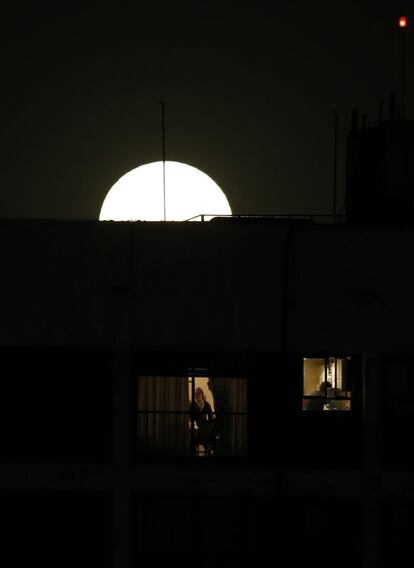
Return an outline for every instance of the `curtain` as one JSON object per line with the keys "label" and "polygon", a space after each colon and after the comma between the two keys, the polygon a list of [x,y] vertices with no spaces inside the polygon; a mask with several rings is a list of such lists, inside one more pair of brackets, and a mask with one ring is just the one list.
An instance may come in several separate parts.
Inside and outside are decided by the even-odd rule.
{"label": "curtain", "polygon": [[214,400],[217,427],[219,435],[216,450],[216,456],[229,456],[240,457],[247,456],[247,444],[248,440],[247,425],[247,379],[243,378],[225,378],[209,377],[210,387]]}
{"label": "curtain", "polygon": [[137,403],[138,415],[138,451],[139,455],[158,456],[181,456],[189,454],[189,417],[188,412],[189,406],[188,383],[187,377],[145,376],[139,376],[138,381],[138,399]]}

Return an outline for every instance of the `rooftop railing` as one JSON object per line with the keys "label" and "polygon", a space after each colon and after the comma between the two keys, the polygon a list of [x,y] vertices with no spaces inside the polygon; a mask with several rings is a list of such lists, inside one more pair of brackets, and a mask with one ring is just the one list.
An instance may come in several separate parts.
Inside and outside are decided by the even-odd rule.
{"label": "rooftop railing", "polygon": [[199,221],[203,222],[210,221],[223,221],[227,220],[242,221],[273,221],[284,220],[288,221],[295,220],[304,221],[309,221],[322,224],[329,224],[344,223],[346,220],[346,215],[318,214],[287,214],[271,215],[267,214],[263,215],[259,214],[237,215],[209,214],[200,214],[185,220],[187,221]]}

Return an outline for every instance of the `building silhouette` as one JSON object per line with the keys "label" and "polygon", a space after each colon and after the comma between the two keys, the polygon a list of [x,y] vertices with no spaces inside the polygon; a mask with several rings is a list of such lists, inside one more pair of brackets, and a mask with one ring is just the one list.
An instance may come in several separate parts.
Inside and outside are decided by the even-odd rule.
{"label": "building silhouette", "polygon": [[[363,130],[355,124],[348,137],[347,219],[296,217],[214,219],[207,223],[1,220],[0,342],[2,375],[0,492],[3,523],[1,555],[9,559],[4,566],[164,566],[170,562],[198,567],[234,567],[315,561],[320,566],[387,566],[401,563],[408,553],[414,517],[414,458],[409,443],[414,414],[414,293],[412,199],[414,184],[413,124],[391,116],[385,121]],[[197,441],[196,423],[189,406],[197,386],[201,386],[211,399],[218,431],[213,455],[207,456]],[[319,411],[308,408],[316,399],[321,402]],[[326,379],[318,398],[312,394]]]}

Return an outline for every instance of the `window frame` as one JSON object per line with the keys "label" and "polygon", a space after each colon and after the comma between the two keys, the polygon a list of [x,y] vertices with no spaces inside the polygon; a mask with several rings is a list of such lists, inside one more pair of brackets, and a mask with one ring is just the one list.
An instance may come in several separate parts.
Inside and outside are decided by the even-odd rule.
{"label": "window frame", "polygon": [[[349,415],[355,412],[356,387],[355,370],[360,366],[357,355],[350,353],[345,354],[332,351],[321,353],[311,353],[301,354],[301,413],[308,415],[317,415],[322,412],[326,415],[338,414],[343,415]],[[306,359],[323,360],[325,369],[324,376],[324,381],[328,381],[328,368],[330,359],[335,359],[335,383],[337,372],[337,361],[340,359],[350,361],[350,367],[347,372],[349,374],[347,379],[350,383],[345,392],[349,392],[351,394],[343,396],[332,392],[333,396],[328,396],[327,388],[325,388],[325,394],[320,396],[307,394],[304,394],[305,373],[304,368],[304,363]],[[323,404],[321,409],[313,409],[309,410],[304,406],[307,400],[306,407],[310,400],[317,401],[350,401],[350,409],[333,408],[325,408],[327,403]],[[338,390],[337,385],[333,385],[331,389]]]}
{"label": "window frame", "polygon": [[[173,455],[153,455],[140,453],[138,446],[138,435],[137,418],[139,412],[146,412],[138,410],[138,391],[139,377],[145,376],[150,377],[167,377],[171,376],[182,377],[187,383],[191,380],[192,397],[194,397],[195,387],[195,379],[199,376],[222,378],[230,380],[235,379],[246,379],[246,410],[242,412],[225,411],[221,414],[226,415],[238,414],[246,416],[247,423],[244,438],[245,455],[241,456],[224,454],[211,456],[214,460],[227,461],[242,460],[249,457],[249,409],[248,405],[249,395],[249,372],[239,372],[244,367],[249,367],[244,364],[243,354],[236,358],[237,354],[223,354],[215,355],[210,353],[206,356],[200,357],[193,354],[172,352],[172,353],[150,353],[146,352],[143,358],[142,353],[136,354],[136,360],[133,366],[134,396],[134,442],[133,461],[136,462],[157,460],[180,461],[194,459],[198,462],[202,461],[193,449],[193,445],[190,441],[190,452]],[[190,436],[194,436],[194,423],[191,416],[190,407],[186,412],[170,410],[171,414],[187,414],[191,429]],[[187,364],[197,360],[198,365]]]}
{"label": "window frame", "polygon": [[[386,412],[410,413],[414,413],[414,356],[408,353],[392,353],[383,356],[382,365],[382,375],[383,379],[382,384],[383,394],[382,398],[383,402],[383,407]],[[391,387],[392,382],[395,387],[396,381],[391,381],[391,377],[387,370],[395,363],[399,364],[405,367],[405,377],[403,377],[404,386],[400,381],[400,388],[399,392]]]}

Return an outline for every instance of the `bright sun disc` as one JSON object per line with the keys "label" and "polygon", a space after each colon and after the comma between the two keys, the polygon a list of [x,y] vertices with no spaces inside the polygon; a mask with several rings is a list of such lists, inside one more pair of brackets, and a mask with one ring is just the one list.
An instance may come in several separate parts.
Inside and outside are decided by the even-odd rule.
{"label": "bright sun disc", "polygon": [[[217,215],[231,215],[232,211],[225,195],[218,185],[206,174],[194,167],[183,163],[172,161],[165,162],[165,195],[164,187],[163,162],[159,161],[140,166],[123,175],[110,189],[105,198],[99,216],[99,220],[130,221],[140,220],[145,221],[184,221],[200,215],[206,215],[210,218]],[[199,216],[196,220],[202,220]]]}

